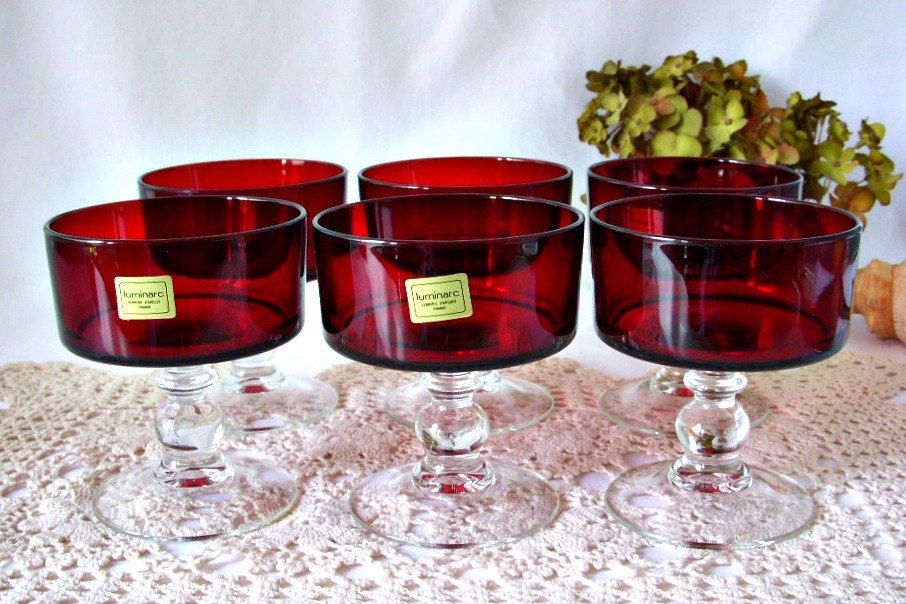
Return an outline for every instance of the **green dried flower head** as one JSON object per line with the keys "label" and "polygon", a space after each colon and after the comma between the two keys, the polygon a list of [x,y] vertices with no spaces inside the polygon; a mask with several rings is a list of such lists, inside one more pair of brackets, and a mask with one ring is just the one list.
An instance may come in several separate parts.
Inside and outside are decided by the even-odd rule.
{"label": "green dried flower head", "polygon": [[704,156],[729,157],[789,166],[805,174],[804,197],[850,210],[863,218],[877,201],[886,206],[891,200],[891,192],[903,175],[895,172],[894,162],[881,151],[885,130],[884,125],[863,120],[855,141],[833,102],[821,99],[819,94],[806,99],[797,91],[789,96],[784,107],[772,107],[760,85],[759,76],[748,74],[747,62],[740,60],[727,65],[719,58],[701,62],[694,51],[668,56],[653,72],[650,66],[624,67],[620,62],[607,61],[599,71],[587,71],[587,89],[595,94],[578,120],[579,139],[595,146],[606,156]]}
{"label": "green dried flower head", "polygon": [[712,154],[726,147],[733,135],[744,127],[747,123],[746,114],[741,101],[741,96],[738,90],[729,90],[724,98],[713,96],[707,111],[708,125],[705,129],[705,134],[709,142],[708,151]]}

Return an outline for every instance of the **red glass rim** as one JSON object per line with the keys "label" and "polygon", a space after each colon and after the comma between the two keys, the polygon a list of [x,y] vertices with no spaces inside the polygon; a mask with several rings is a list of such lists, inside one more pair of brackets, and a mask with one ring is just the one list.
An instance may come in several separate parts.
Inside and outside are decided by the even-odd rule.
{"label": "red glass rim", "polygon": [[[721,170],[734,170],[743,172],[750,177],[764,177],[764,180],[751,187],[744,187],[747,193],[758,193],[762,189],[768,190],[784,185],[791,185],[805,182],[801,173],[791,168],[775,164],[720,157],[684,157],[662,156],[642,156],[607,160],[591,165],[588,170],[588,178],[624,187],[632,187],[652,192],[719,191],[729,190],[731,188],[683,186],[653,182],[640,182],[633,178],[634,171],[643,166],[647,168],[663,164],[667,167],[672,166],[679,162],[701,168],[712,168],[716,171]],[[647,173],[656,175],[656,170]]]}
{"label": "red glass rim", "polygon": [[[83,207],[58,214],[47,221],[44,226],[44,233],[50,238],[92,244],[109,244],[124,242],[212,241],[225,240],[253,233],[261,233],[290,226],[305,220],[307,216],[306,210],[298,204],[280,199],[242,196],[175,196],[156,199],[138,199],[119,201]],[[185,213],[193,216],[202,205],[206,207],[223,203],[224,208],[245,213],[240,206],[248,204],[274,204],[286,207],[290,213],[275,214],[270,221],[248,228],[241,228],[225,232],[210,232],[187,236],[148,236],[144,229],[138,233],[128,226],[145,224],[143,220],[131,221],[127,217],[152,211],[159,214],[169,214],[173,223],[179,222],[179,215]],[[254,215],[258,219],[264,218],[259,211]]]}
{"label": "red glass rim", "polygon": [[[600,205],[590,211],[589,218],[594,228],[603,228],[630,235],[640,240],[712,246],[742,244],[747,245],[771,245],[793,243],[819,243],[831,240],[845,239],[859,234],[863,228],[860,220],[848,211],[814,202],[794,199],[743,194],[704,192],[683,192],[629,197],[620,199]],[[721,237],[672,233],[661,229],[657,232],[653,229],[640,230],[637,226],[629,226],[624,222],[629,210],[644,212],[650,217],[655,218],[671,210],[685,214],[692,212],[708,213],[708,205],[718,203],[732,203],[744,205],[763,215],[769,212],[800,213],[811,213],[814,217],[810,222],[816,229],[815,234],[779,236],[767,238]],[[789,221],[777,221],[774,226],[788,227],[792,231]],[[649,220],[645,224],[649,226],[663,225],[663,221]],[[831,221],[827,228],[818,232],[818,225],[825,225],[827,219]],[[777,229],[768,229],[768,233],[775,233]]]}
{"label": "red glass rim", "polygon": [[139,176],[139,187],[176,194],[229,192],[234,193],[252,193],[257,190],[272,189],[276,187],[301,186],[346,178],[346,168],[338,164],[319,160],[272,158],[251,158],[207,161],[177,165],[156,169]]}
{"label": "red glass rim", "polygon": [[[370,199],[332,207],[321,212],[313,220],[314,229],[327,236],[363,243],[401,244],[440,244],[487,245],[552,236],[584,224],[585,216],[581,211],[568,205],[543,199],[489,194],[439,193],[414,196],[408,195]],[[383,206],[391,206],[384,211],[391,213],[405,212],[408,208],[423,207],[430,204],[438,206],[438,216],[442,218],[443,206],[449,203],[476,203],[477,210],[502,204],[520,204],[522,212],[531,212],[533,208],[544,207],[546,212],[553,208],[571,216],[571,220],[561,226],[541,231],[527,231],[516,234],[463,236],[447,238],[403,237],[384,238],[370,233],[357,232],[343,226],[373,226],[366,220],[353,220],[355,214],[372,214]],[[481,221],[480,215],[476,215],[474,220]]]}
{"label": "red glass rim", "polygon": [[[460,188],[464,191],[495,185],[500,186],[551,183],[572,179],[572,170],[564,165],[544,160],[499,156],[450,156],[446,157],[415,158],[375,164],[359,171],[358,180],[364,182],[410,189],[429,189],[433,187]],[[495,169],[495,179],[484,180],[471,178],[464,180],[456,178],[457,168],[462,168],[466,172],[472,174],[479,170]]]}

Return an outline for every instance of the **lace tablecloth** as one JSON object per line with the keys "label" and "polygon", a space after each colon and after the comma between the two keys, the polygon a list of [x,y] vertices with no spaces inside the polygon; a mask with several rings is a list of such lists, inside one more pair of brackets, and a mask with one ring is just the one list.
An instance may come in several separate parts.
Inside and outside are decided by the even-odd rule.
{"label": "lace tablecloth", "polygon": [[655,459],[676,457],[679,445],[673,440],[642,436],[606,422],[596,408],[596,394],[614,379],[565,358],[554,358],[507,371],[539,382],[553,392],[559,404],[548,420],[520,432],[492,436],[488,447],[496,455],[530,467],[547,477],[561,493],[564,510],[551,526],[532,537],[493,548],[446,551],[399,546],[361,530],[348,512],[347,494],[358,479],[380,468],[418,458],[420,448],[411,432],[385,418],[380,397],[412,376],[351,363],[334,366],[319,376],[339,389],[342,406],[323,421],[294,431],[229,439],[229,446],[260,450],[296,472],[303,492],[299,505],[286,519],[259,531],[222,540],[170,545],[114,535],[92,519],[87,507],[91,488],[107,473],[158,455],[150,427],[155,393],[151,375],[127,376],[64,363],[5,365],[0,374],[0,601],[106,602],[373,601],[518,602],[633,601],[644,602],[835,601],[906,602],[906,403],[896,397],[906,389],[906,367],[888,359],[843,353],[823,363],[791,371],[751,375],[751,384],[778,402],[779,412],[753,432],[746,448],[746,460],[790,473],[813,492],[822,510],[818,525],[794,540],[760,549],[733,552],[701,551],[648,542],[611,521],[603,508],[602,490],[619,471]]}

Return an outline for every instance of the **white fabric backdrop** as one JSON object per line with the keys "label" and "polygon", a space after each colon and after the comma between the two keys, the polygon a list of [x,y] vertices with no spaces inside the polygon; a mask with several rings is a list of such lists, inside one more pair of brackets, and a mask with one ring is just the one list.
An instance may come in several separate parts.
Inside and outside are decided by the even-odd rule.
{"label": "white fabric backdrop", "polygon": [[[0,0],[0,284],[0,361],[74,359],[57,341],[41,227],[50,216],[75,207],[136,197],[136,177],[150,169],[185,162],[238,157],[279,156],[335,161],[348,167],[350,199],[356,199],[355,174],[368,164],[407,157],[455,154],[497,154],[543,158],[568,164],[575,172],[575,197],[585,192],[585,169],[604,157],[578,139],[575,122],[591,95],[584,88],[586,71],[614,58],[631,65],[660,63],[666,55],[695,49],[701,58],[747,59],[751,72],[760,74],[773,104],[782,104],[793,89],[834,100],[853,129],[864,116],[887,124],[886,152],[906,170],[906,79],[902,63],[906,53],[906,4],[896,0],[703,1],[651,0],[398,1],[348,0],[146,2]],[[896,262],[906,258],[906,184],[901,184],[892,206],[871,211],[860,264],[877,257]],[[316,315],[310,315],[304,334],[313,342],[320,340]]]}

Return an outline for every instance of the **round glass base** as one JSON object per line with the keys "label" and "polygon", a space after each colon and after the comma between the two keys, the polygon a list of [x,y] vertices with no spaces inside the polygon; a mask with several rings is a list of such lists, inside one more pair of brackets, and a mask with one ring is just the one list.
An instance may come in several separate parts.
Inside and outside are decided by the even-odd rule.
{"label": "round glass base", "polygon": [[[526,380],[500,375],[489,389],[479,389],[474,396],[474,401],[487,413],[490,426],[490,434],[495,434],[519,430],[533,425],[547,418],[554,408],[554,399],[547,390],[538,385]],[[386,398],[384,408],[386,413],[395,421],[410,428],[414,427],[415,416],[431,402],[431,397],[421,380],[414,380],[392,391]]]}
{"label": "round glass base", "polygon": [[496,477],[494,483],[478,492],[436,493],[417,486],[414,481],[413,469],[416,464],[407,464],[380,471],[366,478],[356,486],[350,498],[353,513],[357,520],[369,530],[394,541],[423,547],[456,548],[475,546],[489,546],[512,541],[533,534],[553,521],[560,509],[560,496],[548,482],[533,472],[505,462],[495,460],[487,462]]}
{"label": "round glass base", "polygon": [[618,522],[645,537],[682,546],[701,549],[743,549],[762,546],[795,537],[812,526],[817,518],[817,507],[812,497],[791,479],[779,473],[760,467],[750,467],[753,482],[748,488],[732,493],[704,493],[681,489],[669,481],[667,472],[673,462],[659,462],[632,469],[616,477],[606,490],[605,496],[607,509]]}
{"label": "round glass base", "polygon": [[125,471],[108,479],[92,495],[92,509],[96,518],[114,531],[131,536],[158,541],[195,541],[235,535],[259,529],[286,516],[298,501],[299,493],[295,477],[283,469],[257,456],[243,452],[225,453],[234,470],[233,476],[222,484],[193,487],[172,487],[159,483],[154,476],[157,461]]}
{"label": "round glass base", "polygon": [[274,385],[263,379],[248,379],[232,383],[223,383],[219,391],[213,395],[223,410],[227,432],[249,434],[291,429],[320,420],[331,413],[337,407],[339,398],[336,389],[323,382],[312,378],[286,377]]}
{"label": "round glass base", "polygon": [[[653,436],[677,437],[675,424],[678,413],[692,398],[692,394],[669,394],[655,391],[651,387],[649,377],[638,380],[620,383],[603,391],[598,400],[599,410],[607,420],[631,430]],[[739,404],[743,406],[749,418],[751,427],[755,427],[766,421],[771,414],[772,408],[770,401],[749,388],[737,396]]]}

